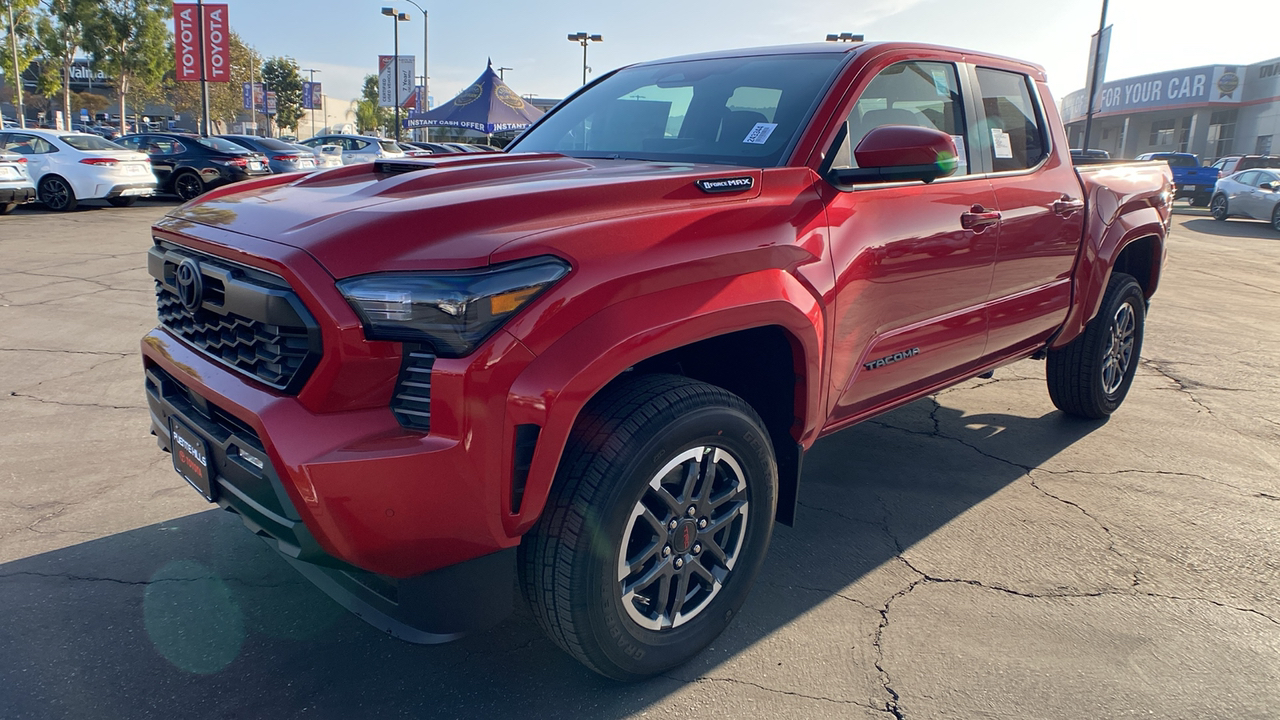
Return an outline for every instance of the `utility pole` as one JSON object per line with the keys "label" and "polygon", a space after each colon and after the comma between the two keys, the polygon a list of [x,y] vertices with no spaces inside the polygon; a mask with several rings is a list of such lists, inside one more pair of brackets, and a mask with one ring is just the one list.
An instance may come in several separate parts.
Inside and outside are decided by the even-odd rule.
{"label": "utility pole", "polygon": [[12,1],[8,6],[9,33],[13,57],[13,78],[15,82],[19,128],[25,129],[25,108],[23,99],[22,72],[19,68],[19,59],[17,47],[16,30]]}
{"label": "utility pole", "polygon": [[507,67],[500,67],[496,69],[498,70],[500,76],[500,80],[503,80],[505,83],[505,79],[504,70],[512,70],[515,68]]}
{"label": "utility pole", "polygon": [[1096,37],[1094,56],[1092,60],[1093,70],[1089,79],[1088,96],[1085,127],[1082,148],[1086,150],[1090,148],[1090,139],[1092,118],[1095,111],[1095,97],[1102,50],[1103,34],[1105,29],[1108,0],[1103,0],[1101,16],[1098,33]]}
{"label": "utility pole", "polygon": [[199,41],[202,116],[200,132],[203,137],[208,137],[210,133],[209,110],[210,106],[208,84],[208,74],[206,64],[205,42],[206,44],[203,10],[203,0],[197,0],[198,37]]}

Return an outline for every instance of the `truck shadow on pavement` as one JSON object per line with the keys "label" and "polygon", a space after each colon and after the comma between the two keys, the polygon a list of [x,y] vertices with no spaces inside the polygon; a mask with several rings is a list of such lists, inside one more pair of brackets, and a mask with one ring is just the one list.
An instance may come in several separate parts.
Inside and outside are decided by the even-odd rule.
{"label": "truck shadow on pavement", "polygon": [[[279,717],[363,718],[368,717],[624,717],[658,704],[700,678],[752,674],[764,666],[803,663],[807,657],[843,658],[852,646],[864,656],[875,651],[864,622],[820,627],[802,643],[772,644],[796,623],[812,623],[811,611],[833,599],[852,600],[860,614],[877,613],[897,588],[861,579],[882,566],[904,565],[898,555],[1100,426],[1051,412],[1040,418],[997,414],[966,416],[929,398],[824,439],[807,455],[797,526],[778,526],[762,576],[740,615],[721,638],[689,664],[648,682],[626,686],[596,677],[544,638],[520,602],[515,616],[492,630],[443,646],[414,646],[379,634],[312,587],[228,513],[212,510],[0,565],[0,708],[4,718]],[[982,553],[978,546],[957,551]]]}
{"label": "truck shadow on pavement", "polygon": [[1262,240],[1280,241],[1280,235],[1268,223],[1254,220],[1232,218],[1225,221],[1217,221],[1209,217],[1180,221],[1180,224],[1188,230],[1215,236],[1246,238],[1256,238]]}

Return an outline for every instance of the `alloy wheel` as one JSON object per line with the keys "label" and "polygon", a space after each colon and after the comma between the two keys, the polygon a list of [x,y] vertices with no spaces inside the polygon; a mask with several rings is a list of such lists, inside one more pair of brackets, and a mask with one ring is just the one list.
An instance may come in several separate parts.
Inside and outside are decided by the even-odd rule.
{"label": "alloy wheel", "polygon": [[1104,394],[1113,395],[1122,385],[1132,359],[1136,327],[1136,319],[1132,305],[1125,301],[1116,311],[1111,323],[1109,343],[1104,355],[1101,373]]}
{"label": "alloy wheel", "polygon": [[738,561],[746,535],[749,504],[746,476],[739,461],[723,447],[701,446],[681,452],[656,473],[633,508],[623,534],[618,560],[618,588],[627,615],[641,627],[655,631],[669,630],[680,626],[700,614],[720,591]]}

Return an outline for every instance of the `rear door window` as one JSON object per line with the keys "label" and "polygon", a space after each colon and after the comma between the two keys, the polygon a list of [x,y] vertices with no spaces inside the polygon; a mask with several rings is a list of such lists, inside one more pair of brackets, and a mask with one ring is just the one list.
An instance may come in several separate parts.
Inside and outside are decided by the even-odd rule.
{"label": "rear door window", "polygon": [[1048,156],[1048,146],[1046,128],[1038,108],[1033,100],[1030,78],[1023,74],[979,67],[976,71],[982,102],[983,117],[980,130],[987,155],[994,172],[1018,171],[1033,168]]}

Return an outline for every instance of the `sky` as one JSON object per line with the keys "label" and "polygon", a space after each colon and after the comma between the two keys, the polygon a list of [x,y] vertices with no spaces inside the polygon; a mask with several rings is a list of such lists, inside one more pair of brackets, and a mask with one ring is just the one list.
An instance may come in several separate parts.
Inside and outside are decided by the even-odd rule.
{"label": "sky", "polygon": [[[824,40],[827,33],[860,32],[869,40],[919,41],[1001,54],[1043,65],[1056,99],[1084,86],[1091,34],[1097,31],[1102,0],[809,0],[795,4],[773,0],[648,0],[638,3],[539,0],[535,3],[499,0],[480,3],[415,1],[428,10],[430,93],[438,104],[446,102],[475,81],[491,58],[495,68],[506,66],[505,81],[519,94],[561,99],[582,84],[582,47],[565,36],[581,30],[604,38],[588,47],[589,78],[630,63],[704,51]],[[375,73],[378,54],[393,54],[393,21],[379,11],[389,4],[412,18],[399,24],[400,55],[416,55],[420,75],[424,21],[418,9],[403,0],[222,0],[228,4],[231,27],[266,56],[292,56],[303,68],[315,68],[330,102],[345,103],[359,94],[364,75]],[[1280,56],[1280,39],[1273,22],[1280,13],[1274,0],[1234,0],[1226,11],[1216,13],[1207,2],[1187,0],[1110,0],[1107,21],[1114,26],[1106,79],[1115,80],[1155,72],[1215,64],[1249,64]]]}

